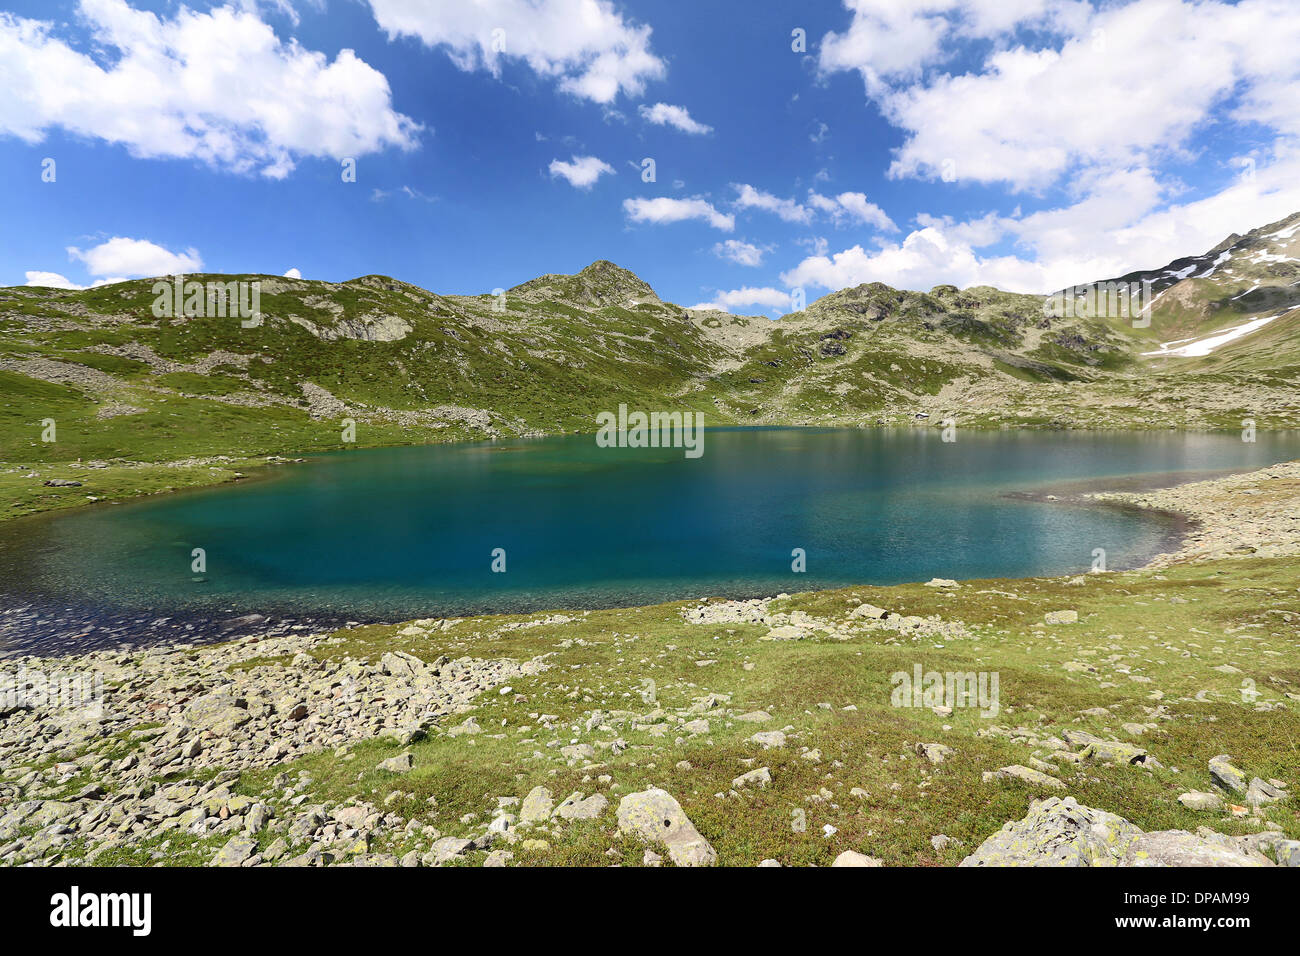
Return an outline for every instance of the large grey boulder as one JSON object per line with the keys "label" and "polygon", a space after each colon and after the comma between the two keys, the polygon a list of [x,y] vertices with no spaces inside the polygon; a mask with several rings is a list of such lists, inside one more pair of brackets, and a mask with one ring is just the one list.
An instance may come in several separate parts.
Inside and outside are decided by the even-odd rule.
{"label": "large grey boulder", "polygon": [[584,799],[581,791],[575,791],[555,809],[554,816],[563,819],[571,820],[588,819],[596,819],[604,810],[608,804],[606,797],[598,793]]}
{"label": "large grey boulder", "polygon": [[1267,858],[1219,835],[1217,840],[1177,830],[1147,833],[1120,816],[1078,804],[1072,797],[1054,798],[1033,802],[1025,818],[1011,822],[984,841],[976,851],[961,862],[960,866],[1123,866],[1146,867],[1171,866],[1254,866],[1271,865]]}
{"label": "large grey boulder", "polygon": [[629,794],[620,801],[617,813],[620,833],[636,836],[644,842],[666,846],[669,856],[677,866],[711,866],[717,861],[717,853],[690,821],[675,798],[662,789],[652,788],[646,791]]}
{"label": "large grey boulder", "polygon": [[245,702],[224,691],[218,691],[199,697],[189,704],[180,716],[180,721],[183,725],[199,730],[207,730],[219,737],[226,736],[249,721],[252,717],[246,707]]}
{"label": "large grey boulder", "polygon": [[524,799],[521,805],[518,822],[522,825],[529,825],[539,823],[549,819],[553,806],[553,795],[545,786],[537,786],[532,789]]}

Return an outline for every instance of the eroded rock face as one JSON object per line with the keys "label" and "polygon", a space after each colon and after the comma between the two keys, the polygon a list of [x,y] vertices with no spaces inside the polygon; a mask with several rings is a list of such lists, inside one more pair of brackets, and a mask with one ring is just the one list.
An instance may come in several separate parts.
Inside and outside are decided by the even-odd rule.
{"label": "eroded rock face", "polygon": [[1203,836],[1179,830],[1146,832],[1120,816],[1078,804],[1072,797],[1054,798],[1033,802],[1025,818],[1007,824],[961,862],[960,866],[1054,866],[1071,867],[1114,866],[1268,866],[1271,861],[1245,844],[1217,834]]}
{"label": "eroded rock face", "polygon": [[678,866],[710,866],[717,862],[717,852],[697,830],[673,796],[657,787],[645,791],[629,794],[620,801],[617,814],[620,833],[634,836],[648,843],[666,845],[670,858]]}

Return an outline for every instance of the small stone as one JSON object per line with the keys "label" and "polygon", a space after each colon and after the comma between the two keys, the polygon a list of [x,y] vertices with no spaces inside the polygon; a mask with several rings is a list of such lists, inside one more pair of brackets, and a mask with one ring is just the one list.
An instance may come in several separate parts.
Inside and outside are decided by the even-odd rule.
{"label": "small stone", "polygon": [[1046,624],[1051,625],[1061,625],[1078,623],[1079,617],[1077,610],[1060,610],[1056,611],[1047,612],[1044,619]]}
{"label": "small stone", "polygon": [[1221,810],[1224,804],[1222,798],[1216,793],[1196,791],[1191,791],[1179,795],[1177,799],[1183,806],[1196,811],[1210,811]]}
{"label": "small stone", "polygon": [[882,861],[853,850],[846,850],[837,856],[831,865],[833,867],[883,867]]}
{"label": "small stone", "polygon": [[946,757],[954,753],[952,748],[941,743],[918,743],[915,747],[916,752],[932,764],[941,764]]}
{"label": "small stone", "polygon": [[733,789],[743,789],[752,786],[763,790],[771,781],[771,774],[768,767],[761,767],[734,778],[732,782]]}

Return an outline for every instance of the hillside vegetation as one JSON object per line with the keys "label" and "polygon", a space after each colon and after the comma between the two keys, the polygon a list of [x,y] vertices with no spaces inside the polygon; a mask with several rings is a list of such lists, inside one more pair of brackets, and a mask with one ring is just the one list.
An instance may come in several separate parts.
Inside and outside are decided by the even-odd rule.
{"label": "hillside vegetation", "polygon": [[[593,431],[596,412],[629,407],[703,412],[707,424],[937,425],[949,417],[962,427],[1237,428],[1250,418],[1262,429],[1300,426],[1300,353],[1296,344],[1300,225],[1300,213],[1162,269],[1117,279],[1150,282],[1157,297],[1149,328],[1115,316],[1047,315],[1043,297],[944,285],[925,292],[899,291],[878,282],[838,291],[778,320],[680,308],[662,301],[645,281],[610,262],[598,261],[575,275],[546,275],[494,296],[442,296],[382,275],[333,283],[259,275],[188,275],[187,282],[260,282],[261,323],[250,328],[233,316],[156,317],[153,278],[76,291],[21,287],[0,289],[0,487],[14,499],[7,516],[105,497],[229,479],[267,458],[345,447],[344,424],[352,420],[358,447]],[[1200,338],[1273,314],[1275,320],[1202,356],[1150,355],[1166,343]],[[78,489],[47,487],[51,479],[82,482]]]}

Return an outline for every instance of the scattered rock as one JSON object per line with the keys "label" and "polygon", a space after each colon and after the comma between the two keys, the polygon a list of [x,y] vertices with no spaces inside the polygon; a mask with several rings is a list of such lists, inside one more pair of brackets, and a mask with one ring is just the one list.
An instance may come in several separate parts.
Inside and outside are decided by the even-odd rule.
{"label": "scattered rock", "polygon": [[846,850],[838,855],[830,866],[835,867],[883,867],[882,861],[856,851]]}
{"label": "scattered rock", "polygon": [[667,847],[669,857],[677,866],[709,866],[716,862],[717,854],[688,818],[675,798],[662,789],[652,788],[645,791],[629,794],[621,799],[617,812],[619,831],[626,835],[633,835],[646,842]]}

